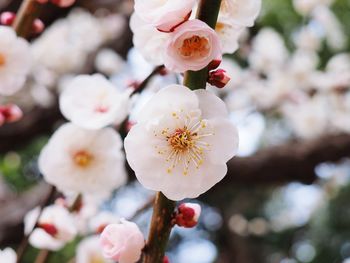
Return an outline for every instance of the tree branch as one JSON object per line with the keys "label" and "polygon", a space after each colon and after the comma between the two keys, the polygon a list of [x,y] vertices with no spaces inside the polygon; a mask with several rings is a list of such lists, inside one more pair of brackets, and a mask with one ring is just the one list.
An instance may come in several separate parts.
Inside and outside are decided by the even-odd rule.
{"label": "tree branch", "polygon": [[33,31],[33,24],[34,20],[38,17],[42,8],[42,4],[35,0],[24,0],[22,3],[20,8],[16,16],[13,27],[17,33],[17,35],[24,38],[29,38]]}

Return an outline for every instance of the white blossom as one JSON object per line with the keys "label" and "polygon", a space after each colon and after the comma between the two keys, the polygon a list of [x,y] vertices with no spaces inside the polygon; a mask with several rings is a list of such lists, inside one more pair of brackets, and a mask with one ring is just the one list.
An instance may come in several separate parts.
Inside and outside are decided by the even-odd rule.
{"label": "white blossom", "polygon": [[100,245],[99,237],[98,235],[94,235],[86,238],[81,241],[78,245],[76,251],[76,263],[113,263],[113,261],[104,258],[101,250]]}
{"label": "white blossom", "polygon": [[163,192],[169,199],[176,200],[187,198],[194,198],[207,191],[223,178],[227,171],[226,162],[234,156],[238,147],[238,136],[236,128],[228,119],[228,113],[224,103],[216,96],[205,90],[192,91],[181,85],[170,85],[160,91],[150,99],[138,117],[138,123],[132,127],[125,140],[125,147],[128,162],[135,172],[137,178],[143,186],[149,189]]}
{"label": "white blossom", "polygon": [[135,13],[133,13],[130,20],[130,27],[133,32],[133,43],[135,47],[144,57],[148,62],[155,65],[159,65],[163,64],[164,48],[171,34],[161,32],[156,29],[150,24],[147,23],[143,20]]}
{"label": "white blossom", "polygon": [[15,252],[12,248],[6,248],[2,250],[0,248],[0,262],[7,263],[16,263],[17,261],[17,256]]}
{"label": "white blossom", "polygon": [[[77,233],[77,230],[73,218],[67,209],[60,205],[52,205],[43,209],[42,213],[36,208],[28,213],[25,219],[25,228],[26,234],[30,234],[29,241],[31,245],[37,248],[42,249],[46,249],[55,251],[60,249],[69,242],[73,240]],[[33,225],[35,225],[34,231],[30,231]],[[36,222],[36,224],[32,224]]]}
{"label": "white blossom", "polygon": [[111,128],[106,128],[99,130],[89,130],[83,129],[71,123],[67,123],[58,129],[41,152],[39,158],[39,168],[47,182],[54,185],[60,190],[66,193],[99,194],[107,194],[124,184],[126,180],[126,175],[124,167],[124,156],[121,150],[122,144],[120,135]]}
{"label": "white blossom", "polygon": [[220,11],[220,15],[225,16],[231,20],[233,24],[240,26],[250,27],[254,25],[255,20],[259,14],[261,8],[262,0],[223,0],[221,4]]}
{"label": "white blossom", "polygon": [[74,78],[66,87],[60,97],[60,109],[63,115],[69,120],[80,127],[88,129],[98,129],[113,124],[120,124],[126,117],[128,113],[130,90],[124,92],[118,91],[116,87],[103,76],[98,74],[93,75],[80,75]]}
{"label": "white blossom", "polygon": [[22,88],[24,84],[31,65],[31,58],[29,50],[29,45],[27,41],[21,38],[17,37],[15,31],[10,27],[4,26],[0,26],[0,95],[11,95],[15,93]]}

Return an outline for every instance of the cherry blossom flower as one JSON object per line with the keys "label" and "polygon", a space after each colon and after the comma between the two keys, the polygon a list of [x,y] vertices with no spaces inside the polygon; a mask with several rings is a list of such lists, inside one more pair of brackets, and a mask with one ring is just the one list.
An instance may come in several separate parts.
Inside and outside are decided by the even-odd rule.
{"label": "cherry blossom flower", "polygon": [[0,248],[0,262],[12,263],[16,263],[17,261],[17,257],[15,251],[11,248],[6,248],[2,250]]}
{"label": "cherry blossom flower", "polygon": [[25,233],[30,234],[29,241],[31,245],[37,248],[42,249],[46,249],[56,251],[60,249],[69,242],[73,240],[76,236],[77,232],[73,218],[67,209],[60,205],[52,205],[45,208],[40,215],[40,208],[34,209],[27,214],[24,220],[25,224]]}
{"label": "cherry blossom flower", "polygon": [[17,37],[15,31],[10,27],[4,26],[0,26],[0,95],[11,95],[15,93],[22,88],[25,82],[26,76],[30,70],[31,60],[29,49],[29,45],[27,41],[21,38]]}
{"label": "cherry blossom flower", "polygon": [[180,200],[186,198],[194,198],[207,191],[223,178],[227,171],[226,162],[234,156],[238,147],[238,136],[236,128],[228,119],[228,113],[224,103],[212,93],[204,90],[191,91],[186,87],[179,85],[170,85],[153,96],[138,116],[138,123],[132,127],[124,142],[127,155],[127,159],[137,178],[142,185],[150,190],[161,191],[171,200]]}
{"label": "cherry blossom flower", "polygon": [[220,11],[220,15],[225,16],[231,20],[233,24],[240,26],[250,27],[254,25],[255,20],[259,14],[261,8],[262,0],[223,0],[221,4]]}
{"label": "cherry blossom flower", "polygon": [[131,222],[121,219],[121,224],[111,224],[106,227],[102,233],[100,237],[100,242],[102,249],[103,254],[105,258],[114,260],[120,263],[133,263],[137,262],[140,258],[142,250],[145,244],[143,235],[138,227],[135,223]]}
{"label": "cherry blossom flower", "polygon": [[39,157],[39,168],[47,182],[54,185],[60,190],[65,193],[99,194],[101,193],[105,195],[124,184],[126,180],[126,175],[124,167],[124,156],[121,150],[122,142],[119,134],[111,128],[106,128],[99,130],[88,130],[80,128],[73,124],[69,123],[60,127],[51,138],[48,143],[43,149]]}
{"label": "cherry blossom flower", "polygon": [[117,90],[117,88],[103,76],[98,74],[93,75],[80,75],[74,78],[66,87],[60,97],[60,109],[62,113],[66,118],[82,128],[91,129],[98,129],[113,124],[119,124],[127,117],[129,106],[129,98],[131,90],[123,92]]}
{"label": "cherry blossom flower", "polygon": [[219,16],[215,29],[218,35],[221,42],[222,50],[223,53],[233,54],[238,48],[239,46],[238,40],[244,29],[244,27],[233,24],[230,19],[225,16]]}
{"label": "cherry blossom flower", "polygon": [[164,48],[167,42],[170,37],[170,34],[164,33],[157,30],[150,24],[147,23],[143,20],[135,13],[133,13],[130,20],[130,27],[133,33],[133,43],[135,47],[142,55],[148,62],[154,65],[160,65],[164,64],[163,59]]}
{"label": "cherry blossom flower", "polygon": [[95,235],[86,238],[81,241],[77,247],[76,252],[76,263],[91,263],[95,262],[102,263],[113,263],[113,261],[104,258],[100,247],[99,235]]}
{"label": "cherry blossom flower", "polygon": [[252,51],[249,55],[248,59],[250,64],[252,68],[260,71],[264,73],[272,72],[276,69],[280,69],[286,62],[288,58],[289,54],[282,37],[274,30],[270,28],[265,28],[260,31],[254,39],[252,43]]}
{"label": "cherry blossom flower", "polygon": [[170,38],[167,43],[164,58],[164,64],[169,69],[176,72],[184,72],[188,70],[198,71],[204,68],[214,59],[221,59],[222,54],[220,41],[215,31],[208,26],[207,24],[199,20],[195,19],[186,22],[181,25],[172,33]]}
{"label": "cherry blossom flower", "polygon": [[187,1],[179,0],[167,0],[163,1],[155,0],[135,0],[135,11],[142,19],[151,24],[159,30],[167,32],[171,31],[178,25],[182,23],[187,20],[197,0],[185,0]]}

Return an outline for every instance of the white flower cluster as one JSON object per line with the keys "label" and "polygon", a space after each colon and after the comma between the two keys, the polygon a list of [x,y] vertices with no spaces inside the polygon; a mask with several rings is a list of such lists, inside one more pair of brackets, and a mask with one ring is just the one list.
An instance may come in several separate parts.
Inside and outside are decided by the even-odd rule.
{"label": "white flower cluster", "polygon": [[238,1],[234,0],[226,0],[222,1],[217,25],[215,29],[215,34],[206,26],[196,19],[186,21],[193,18],[198,8],[196,1],[191,1],[171,0],[161,2],[156,0],[151,1],[137,0],[135,3],[135,13],[132,15],[130,25],[134,34],[133,39],[134,45],[150,63],[157,65],[165,64],[171,70],[177,72],[183,72],[187,70],[198,70],[208,65],[208,61],[215,59],[220,59],[222,53],[232,53],[237,50],[239,38],[245,27],[253,26],[255,20],[260,12],[261,6],[261,0]]}
{"label": "white flower cluster", "polygon": [[116,87],[101,75],[81,75],[72,80],[67,86],[60,98],[60,108],[64,116],[73,122],[61,126],[55,133],[42,151],[39,158],[39,167],[46,181],[54,185],[64,193],[89,194],[102,194],[106,196],[126,182],[126,176],[124,165],[125,156],[122,152],[122,141],[120,135],[112,128],[104,128],[112,124],[121,124],[128,112],[129,93],[125,94],[117,91]]}
{"label": "white flower cluster", "polygon": [[[349,104],[350,70],[350,54],[344,53],[338,53],[329,60],[324,70],[318,69],[320,60],[317,52],[320,47],[320,43],[324,40],[328,43],[338,42],[339,35],[327,35],[327,30],[334,32],[342,32],[341,28],[332,22],[336,18],[327,6],[321,4],[314,8],[310,16],[310,22],[297,31],[295,37],[295,44],[296,48],[293,53],[289,52],[283,39],[276,31],[270,28],[264,28],[254,37],[247,58],[249,65],[246,69],[241,68],[232,61],[224,60],[225,67],[229,74],[239,77],[229,82],[224,95],[226,104],[231,111],[255,108],[260,111],[265,112],[272,110],[279,113],[296,136],[303,138],[314,138],[328,132],[350,132],[348,118],[350,110]],[[318,29],[323,27],[324,31],[314,31],[316,23],[320,23]],[[336,29],[329,29],[329,25],[334,25]]]}

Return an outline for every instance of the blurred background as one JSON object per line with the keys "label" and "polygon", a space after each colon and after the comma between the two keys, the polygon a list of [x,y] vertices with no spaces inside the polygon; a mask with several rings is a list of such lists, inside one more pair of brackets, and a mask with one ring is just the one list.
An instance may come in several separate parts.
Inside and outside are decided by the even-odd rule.
{"label": "blurred background", "polygon": [[[203,208],[199,226],[190,230],[176,228],[172,233],[168,254],[172,263],[339,263],[350,263],[350,42],[350,0],[263,0],[263,9],[255,26],[242,35],[239,51],[225,58],[221,67],[229,72],[232,81],[224,89],[208,88],[219,95],[225,102],[231,113],[232,121],[240,128],[240,155],[229,162],[229,172],[225,179],[198,200]],[[132,12],[133,2],[126,0],[80,0],[70,9],[59,9],[52,5],[41,15],[48,28],[43,34],[32,39],[32,50],[36,63],[24,89],[14,97],[0,98],[0,102],[17,102],[25,112],[24,118],[18,123],[6,125],[0,128],[0,247],[18,246],[23,234],[23,218],[26,212],[40,203],[47,193],[48,186],[42,182],[36,163],[38,154],[52,133],[64,120],[58,111],[57,98],[65,83],[76,74],[99,72],[110,77],[120,90],[143,80],[153,69],[132,46],[132,36],[127,22]],[[130,170],[130,183],[116,192],[111,200],[103,204],[101,208],[125,217],[132,215],[152,194],[139,186]],[[163,86],[177,81],[178,75],[156,76],[144,92],[136,98],[137,105],[131,113],[130,120],[141,104]],[[49,262],[68,262],[73,256],[78,239],[63,250],[51,256]],[[0,0],[0,11],[17,10],[21,1]],[[136,222],[147,232],[151,210],[147,210],[136,218]],[[33,262],[31,248],[24,262]]]}

